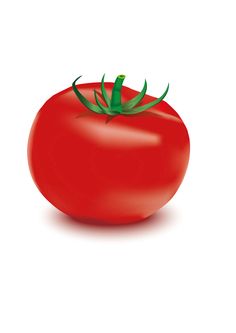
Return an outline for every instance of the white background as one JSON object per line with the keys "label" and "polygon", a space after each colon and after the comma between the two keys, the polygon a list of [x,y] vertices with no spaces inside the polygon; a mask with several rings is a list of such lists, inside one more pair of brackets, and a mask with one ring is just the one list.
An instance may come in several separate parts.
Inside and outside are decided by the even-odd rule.
{"label": "white background", "polygon": [[[22,332],[27,333],[75,332],[88,333],[143,333],[236,332],[236,286],[235,258],[236,254],[235,174],[236,170],[235,153],[236,103],[235,1],[201,1],[105,1],[23,1],[5,1],[1,7],[1,49],[0,78],[1,82],[0,153],[0,188],[1,198],[0,233],[0,331],[4,333]],[[170,81],[170,90],[165,100],[176,109],[187,125],[191,140],[191,158],[187,174],[179,191],[169,204],[148,222],[132,226],[115,228],[74,225],[47,202],[37,190],[29,174],[26,155],[27,141],[30,128],[37,111],[50,96],[68,87],[77,75],[84,74],[82,82],[99,81],[105,71],[108,81],[113,81],[116,75],[122,73],[127,75],[125,85],[140,91],[145,77],[148,82],[148,95],[159,96]]]}

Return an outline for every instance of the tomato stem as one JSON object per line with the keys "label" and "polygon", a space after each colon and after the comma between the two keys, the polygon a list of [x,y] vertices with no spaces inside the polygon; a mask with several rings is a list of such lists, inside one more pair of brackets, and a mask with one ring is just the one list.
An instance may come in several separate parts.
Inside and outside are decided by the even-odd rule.
{"label": "tomato stem", "polygon": [[92,111],[100,114],[115,115],[121,114],[126,115],[138,114],[151,108],[162,101],[168,92],[169,88],[169,83],[165,91],[160,98],[156,99],[151,102],[144,105],[138,105],[143,99],[146,93],[147,88],[147,84],[146,79],[142,91],[136,96],[134,98],[123,104],[122,105],[121,98],[121,91],[125,75],[122,74],[117,76],[112,91],[111,101],[105,89],[104,81],[105,73],[102,78],[101,85],[101,90],[103,98],[107,106],[105,106],[100,102],[98,98],[97,91],[94,90],[94,94],[96,105],[92,103],[83,96],[77,88],[76,83],[80,76],[72,83],[72,87],[74,92],[82,104]]}
{"label": "tomato stem", "polygon": [[120,74],[122,75],[118,75],[115,81],[112,92],[111,103],[111,111],[118,113],[120,113],[122,112],[121,97],[121,90],[124,79],[125,79],[125,75]]}

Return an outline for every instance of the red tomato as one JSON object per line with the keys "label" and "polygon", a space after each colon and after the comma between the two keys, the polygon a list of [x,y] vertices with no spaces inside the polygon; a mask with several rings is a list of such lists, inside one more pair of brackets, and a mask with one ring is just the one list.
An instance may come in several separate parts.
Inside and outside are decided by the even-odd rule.
{"label": "red tomato", "polygon": [[[176,192],[182,181],[188,164],[190,148],[188,132],[182,120],[172,107],[163,101],[145,111],[136,114],[122,113],[119,107],[110,115],[93,112],[81,102],[72,87],[71,87],[51,97],[42,107],[35,118],[30,134],[28,146],[28,158],[31,174],[38,188],[48,201],[63,212],[81,221],[90,223],[123,224],[139,221],[148,217],[168,202]],[[107,107],[100,93],[101,83],[89,83],[75,86],[84,97],[91,102],[95,104],[94,90],[98,91],[96,99],[100,98],[101,104]],[[123,104],[136,96],[137,92],[123,85],[121,92]],[[108,98],[112,98],[114,83],[104,83]],[[138,106],[154,101],[153,97],[145,95]]]}

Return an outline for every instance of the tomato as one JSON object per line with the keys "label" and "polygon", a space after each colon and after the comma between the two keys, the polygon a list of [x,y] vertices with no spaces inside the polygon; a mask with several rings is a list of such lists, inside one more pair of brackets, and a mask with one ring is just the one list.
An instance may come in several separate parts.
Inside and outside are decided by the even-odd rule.
{"label": "tomato", "polygon": [[175,110],[163,100],[168,90],[158,100],[146,94],[146,81],[143,89],[140,93],[122,85],[125,76],[119,75],[114,83],[104,83],[104,77],[101,83],[76,84],[77,79],[71,87],[53,96],[42,106],[35,119],[31,129],[28,145],[28,161],[33,180],[45,198],[53,205],[61,211],[83,222],[92,223],[115,224],[124,224],[139,221],[149,217],[169,201],[177,191],[183,179],[188,165],[190,148],[188,132],[182,120]]}

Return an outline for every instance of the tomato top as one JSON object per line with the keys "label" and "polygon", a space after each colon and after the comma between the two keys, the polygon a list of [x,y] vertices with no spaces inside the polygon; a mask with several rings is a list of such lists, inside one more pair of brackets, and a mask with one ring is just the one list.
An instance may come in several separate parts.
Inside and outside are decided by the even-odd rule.
{"label": "tomato top", "polygon": [[76,86],[76,83],[81,76],[78,77],[72,84],[73,89],[76,95],[82,103],[84,105],[89,109],[94,112],[101,114],[101,113],[110,115],[125,114],[123,115],[137,114],[144,111],[149,109],[162,101],[168,92],[169,83],[165,91],[160,98],[156,99],[151,102],[141,106],[137,106],[143,99],[145,95],[147,88],[147,83],[145,79],[144,85],[142,91],[133,98],[126,102],[122,104],[121,99],[121,90],[123,82],[126,76],[122,74],[117,76],[112,91],[111,98],[109,98],[107,92],[105,88],[104,83],[105,74],[104,74],[101,81],[101,87],[102,97],[106,105],[107,106],[102,105],[98,98],[98,93],[94,88],[94,95],[97,105],[92,103],[82,95]]}

